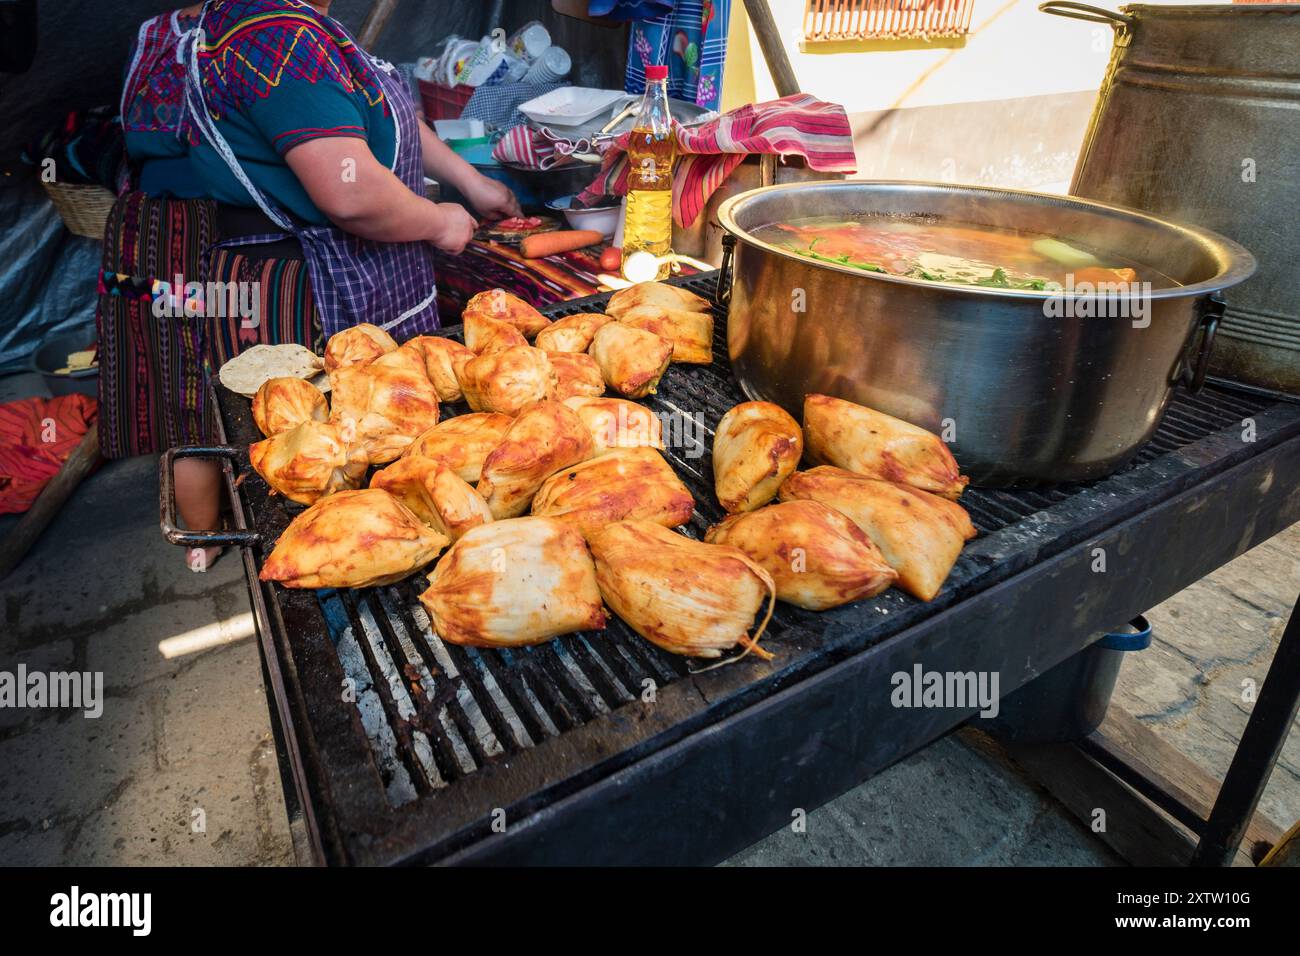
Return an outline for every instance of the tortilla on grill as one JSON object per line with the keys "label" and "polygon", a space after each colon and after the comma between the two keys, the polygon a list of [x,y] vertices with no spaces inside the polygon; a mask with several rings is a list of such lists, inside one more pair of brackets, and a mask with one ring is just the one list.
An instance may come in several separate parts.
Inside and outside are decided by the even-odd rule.
{"label": "tortilla on grill", "polygon": [[[220,382],[231,391],[251,398],[266,381],[279,377],[292,377],[313,380],[320,374],[323,367],[322,359],[306,347],[296,344],[268,345],[260,344],[232,358],[221,367],[218,374]],[[313,384],[325,391],[328,387],[326,376],[320,376]]]}

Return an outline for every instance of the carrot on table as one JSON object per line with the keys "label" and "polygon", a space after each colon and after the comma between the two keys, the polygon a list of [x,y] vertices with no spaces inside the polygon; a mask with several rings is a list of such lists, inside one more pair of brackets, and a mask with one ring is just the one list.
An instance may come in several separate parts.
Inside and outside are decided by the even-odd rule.
{"label": "carrot on table", "polygon": [[526,258],[537,258],[578,249],[598,243],[604,238],[601,232],[593,230],[562,230],[530,235],[521,240],[520,247],[521,254]]}

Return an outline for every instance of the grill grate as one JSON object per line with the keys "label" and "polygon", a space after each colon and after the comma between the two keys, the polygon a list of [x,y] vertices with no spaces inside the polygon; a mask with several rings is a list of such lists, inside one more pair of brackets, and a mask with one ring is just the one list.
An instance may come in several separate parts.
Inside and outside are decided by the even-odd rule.
{"label": "grill grate", "polygon": [[[428,582],[419,575],[393,585],[357,590],[330,590],[315,592],[391,806],[400,807],[588,723],[689,676],[693,663],[660,650],[613,617],[603,633],[568,635],[536,647],[507,650],[467,648],[440,641],[417,598]],[[714,366],[673,365],[648,405],[678,428],[664,430],[671,462],[696,499],[696,509],[684,531],[696,538],[723,516],[712,490],[712,427],[731,406],[745,399],[729,374],[724,320],[715,329]],[[1219,390],[1204,399],[1179,391],[1158,432],[1126,471],[1231,425],[1271,404],[1268,400]],[[961,501],[985,537],[1069,500],[1087,486],[1077,485],[1013,491],[969,489]],[[769,634],[817,633],[820,616],[778,603]],[[546,309],[553,318],[600,309],[604,297],[591,297]],[[896,612],[914,601],[892,590],[871,602],[882,615]],[[711,298],[714,279],[702,276],[682,283]],[[446,405],[447,416],[469,410]],[[458,338],[458,328],[445,333]]]}

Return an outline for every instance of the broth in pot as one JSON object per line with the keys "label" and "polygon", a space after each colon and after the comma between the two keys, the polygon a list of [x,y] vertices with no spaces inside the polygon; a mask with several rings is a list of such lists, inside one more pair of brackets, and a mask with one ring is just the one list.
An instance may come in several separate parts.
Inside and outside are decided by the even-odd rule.
{"label": "broth in pot", "polygon": [[827,216],[803,218],[761,226],[752,231],[756,239],[809,258],[868,271],[947,284],[1053,292],[1079,285],[1150,283],[1151,288],[1170,288],[1179,284],[1156,270],[1112,253],[1041,234],[966,223],[876,215],[849,219]]}

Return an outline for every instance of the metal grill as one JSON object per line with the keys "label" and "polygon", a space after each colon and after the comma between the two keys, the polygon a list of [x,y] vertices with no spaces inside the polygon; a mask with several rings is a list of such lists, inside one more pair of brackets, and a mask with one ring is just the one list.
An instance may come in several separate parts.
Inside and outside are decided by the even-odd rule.
{"label": "metal grill", "polygon": [[[303,593],[257,585],[269,608],[268,625],[296,710],[306,777],[325,781],[307,799],[337,827],[336,846],[326,857],[364,862],[443,857],[490,835],[487,821],[494,807],[510,807],[514,816],[543,809],[596,779],[946,611],[961,611],[970,598],[1150,507],[1159,495],[1253,452],[1236,437],[1243,419],[1261,415],[1261,448],[1300,431],[1300,413],[1270,397],[1210,386],[1196,397],[1179,390],[1156,435],[1126,468],[1099,483],[1023,490],[968,490],[962,499],[981,535],[967,546],[940,596],[925,605],[893,588],[876,598],[819,615],[778,603],[764,643],[778,655],[771,665],[752,660],[696,676],[696,662],[662,652],[614,618],[603,632],[565,636],[536,647],[508,650],[466,648],[444,643],[433,632],[417,596],[428,584],[422,574],[388,587]],[[678,440],[667,456],[696,499],[696,509],[684,532],[696,538],[722,516],[712,488],[712,428],[727,410],[744,399],[729,371],[724,312],[718,311],[713,366],[672,365],[648,405],[661,415],[700,424],[694,442]],[[300,507],[272,495],[247,463],[246,445],[257,438],[247,400],[219,389],[222,424],[246,476],[237,494],[252,526],[262,534],[264,555]],[[603,309],[604,295],[544,309],[552,317]],[[681,283],[710,299],[716,279],[704,275]],[[468,409],[445,406],[448,417]]]}
{"label": "metal grill", "polygon": [[[357,590],[318,592],[320,604],[351,687],[391,804],[397,807],[550,738],[558,736],[686,676],[691,665],[643,640],[615,617],[600,634],[574,634],[535,647],[506,650],[461,647],[438,639],[417,596],[427,583],[421,575],[395,585]],[[713,366],[673,365],[648,405],[662,416],[699,424],[700,433],[674,447],[665,427],[671,461],[697,501],[686,534],[698,538],[724,515],[713,494],[711,451],[714,425],[729,408],[743,400],[726,363],[725,321],[716,322]],[[1221,394],[1204,401],[1181,393],[1160,430],[1132,464],[1130,469],[1235,422],[1257,410],[1264,403]],[[1081,485],[1029,491],[969,490],[961,499],[982,535],[987,535],[1069,499]],[[816,625],[816,615],[779,603],[772,621],[772,633]],[[546,310],[555,318],[597,308],[598,301],[579,300]],[[705,295],[712,291],[710,279],[685,283]],[[468,412],[468,407],[448,405],[443,417]],[[892,592],[876,600],[885,608],[901,596]],[[445,332],[459,338],[458,327]]]}

